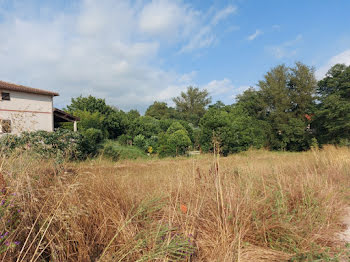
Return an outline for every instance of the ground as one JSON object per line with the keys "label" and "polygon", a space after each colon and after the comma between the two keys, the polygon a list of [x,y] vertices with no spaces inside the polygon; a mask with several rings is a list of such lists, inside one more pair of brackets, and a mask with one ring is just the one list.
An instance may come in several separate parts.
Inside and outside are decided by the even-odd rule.
{"label": "ground", "polygon": [[2,255],[9,261],[20,258],[25,261],[35,257],[52,261],[153,261],[157,260],[197,261],[306,261],[310,258],[326,258],[330,261],[340,255],[344,257],[346,249],[338,234],[346,229],[343,221],[349,205],[350,165],[350,149],[329,147],[324,149],[300,153],[281,153],[262,151],[251,151],[227,157],[203,155],[186,158],[149,159],[113,162],[100,158],[79,163],[67,162],[61,164],[21,155],[1,160],[2,172],[7,182],[8,194],[14,194],[14,205],[22,211],[18,224],[11,232],[12,239],[21,242],[18,246]]}

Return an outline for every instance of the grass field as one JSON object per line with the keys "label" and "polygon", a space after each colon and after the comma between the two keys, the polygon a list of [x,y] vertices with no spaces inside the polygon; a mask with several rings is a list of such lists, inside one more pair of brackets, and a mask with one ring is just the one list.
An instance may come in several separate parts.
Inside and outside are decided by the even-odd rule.
{"label": "grass field", "polygon": [[[263,151],[251,151],[223,158],[212,155],[202,155],[191,158],[110,161],[98,159],[77,163],[65,163],[60,165],[22,155],[0,160],[1,171],[7,183],[6,194],[2,195],[1,215],[0,250],[3,261],[289,261],[335,261],[340,252],[345,252],[344,244],[337,241],[336,233],[344,229],[341,220],[350,201],[350,149],[327,147],[320,151],[316,150],[302,153],[278,153]],[[3,238],[5,231],[10,232]]]}

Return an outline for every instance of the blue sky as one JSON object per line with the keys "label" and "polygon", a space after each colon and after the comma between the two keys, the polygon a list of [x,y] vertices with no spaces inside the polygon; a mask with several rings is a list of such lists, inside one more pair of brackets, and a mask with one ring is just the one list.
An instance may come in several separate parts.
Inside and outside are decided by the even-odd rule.
{"label": "blue sky", "polygon": [[143,112],[155,100],[168,102],[171,106],[171,98],[178,95],[190,85],[206,88],[215,100],[221,100],[228,104],[234,103],[234,97],[250,86],[254,86],[270,68],[282,63],[290,65],[296,61],[300,61],[315,67],[317,78],[321,78],[334,63],[350,63],[350,1],[302,0],[287,1],[277,0],[186,1],[168,0],[119,0],[74,0],[46,1],[34,0],[18,1],[0,0],[0,32],[2,36],[0,43],[0,79],[37,88],[52,90],[61,93],[55,100],[56,107],[64,107],[72,97],[91,94],[106,99],[108,103],[125,110],[135,108]]}

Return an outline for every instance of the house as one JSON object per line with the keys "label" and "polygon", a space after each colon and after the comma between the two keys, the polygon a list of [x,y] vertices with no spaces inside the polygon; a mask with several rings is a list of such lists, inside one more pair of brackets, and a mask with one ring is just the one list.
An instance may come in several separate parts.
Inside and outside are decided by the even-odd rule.
{"label": "house", "polygon": [[74,122],[74,128],[76,132],[76,123],[79,119],[63,111],[53,107],[53,98],[60,95],[58,93],[19,85],[2,81],[0,81],[0,136],[7,133],[16,134],[26,131],[36,131],[40,130],[49,131],[53,131],[55,126],[55,122],[67,122]]}

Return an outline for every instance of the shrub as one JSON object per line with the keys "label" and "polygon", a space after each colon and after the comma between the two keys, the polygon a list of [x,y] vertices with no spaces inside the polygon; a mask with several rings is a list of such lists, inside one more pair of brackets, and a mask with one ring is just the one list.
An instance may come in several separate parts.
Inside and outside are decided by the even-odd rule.
{"label": "shrub", "polygon": [[100,149],[100,144],[103,140],[103,134],[101,130],[93,128],[89,128],[89,129],[83,131],[82,136],[83,134],[79,148],[83,156],[95,156],[98,152],[99,147]]}
{"label": "shrub", "polygon": [[188,136],[187,131],[183,130],[178,130],[171,134],[170,134],[167,140],[168,147],[169,153],[170,155],[175,156],[181,155],[185,154],[189,146],[191,145],[191,141],[189,137]]}
{"label": "shrub", "polygon": [[104,156],[114,161],[120,160],[123,159],[133,159],[142,158],[146,157],[146,155],[143,151],[136,147],[132,146],[122,146],[117,143],[118,142],[112,141],[110,140],[105,143],[101,152],[103,156]]}
{"label": "shrub", "polygon": [[134,145],[143,150],[146,150],[147,146],[146,147],[146,142],[145,137],[141,134],[140,134],[134,137]]}
{"label": "shrub", "polygon": [[82,158],[84,154],[81,150],[81,146],[82,138],[81,134],[73,132],[68,130],[63,129],[59,129],[55,132],[38,131],[34,132],[23,132],[20,136],[14,135],[6,135],[0,139],[1,152],[5,154],[9,154],[15,150],[24,151],[29,151],[36,154],[41,157],[49,159],[49,158],[53,158],[57,160],[68,159]]}

